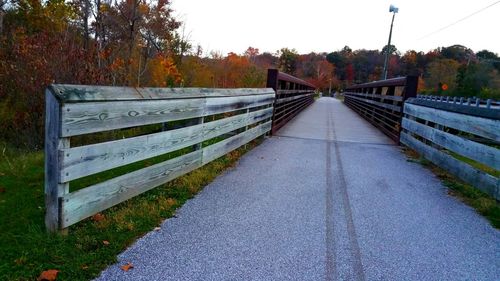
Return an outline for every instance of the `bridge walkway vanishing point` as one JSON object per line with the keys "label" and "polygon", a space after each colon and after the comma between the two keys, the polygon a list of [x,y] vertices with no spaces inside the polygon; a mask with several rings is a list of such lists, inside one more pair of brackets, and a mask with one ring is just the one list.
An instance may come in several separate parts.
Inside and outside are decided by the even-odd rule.
{"label": "bridge walkway vanishing point", "polygon": [[[244,156],[235,168],[220,176],[195,197],[178,210],[176,217],[166,220],[159,230],[147,234],[119,256],[119,263],[111,266],[102,273],[98,280],[500,280],[500,233],[472,209],[447,194],[447,190],[434,175],[419,164],[407,161],[406,156],[386,137],[336,99],[321,98],[261,145]],[[128,261],[135,267],[126,272],[119,268]]]}

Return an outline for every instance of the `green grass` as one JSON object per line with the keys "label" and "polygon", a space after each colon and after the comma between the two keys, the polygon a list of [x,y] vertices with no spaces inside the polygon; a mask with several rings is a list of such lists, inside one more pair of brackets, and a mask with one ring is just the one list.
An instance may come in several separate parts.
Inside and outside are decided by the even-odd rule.
{"label": "green grass", "polygon": [[496,177],[500,177],[500,171],[488,166],[463,156],[450,151],[448,151],[449,154],[455,158],[470,165],[475,168],[491,175]]}
{"label": "green grass", "polygon": [[[233,166],[240,156],[256,144],[256,142],[246,148],[240,148],[188,174],[107,210],[103,212],[103,219],[89,218],[69,228],[69,234],[65,236],[46,233],[44,225],[44,194],[43,190],[44,172],[44,157],[42,152],[29,153],[14,149],[0,143],[0,280],[35,280],[42,271],[50,269],[59,270],[58,280],[88,280],[97,276],[102,269],[116,261],[116,256],[139,237],[158,226],[163,220],[174,215],[177,208],[194,195],[223,171]],[[99,176],[86,178],[74,182],[72,190],[112,177],[130,170],[153,164],[163,158],[140,162],[99,174]],[[108,240],[109,246],[102,242]],[[168,156],[173,157],[175,153]]]}
{"label": "green grass", "polygon": [[[500,205],[494,198],[478,189],[461,181],[444,170],[435,165],[431,162],[423,158],[416,152],[410,149],[406,149],[405,152],[410,161],[418,162],[432,171],[443,183],[443,184],[449,188],[449,194],[455,196],[468,205],[474,208],[479,213],[488,219],[495,228],[500,229]],[[461,157],[467,160],[471,160],[466,162],[478,168],[484,169],[488,167],[467,158]],[[489,172],[495,175],[495,174],[494,170]]]}

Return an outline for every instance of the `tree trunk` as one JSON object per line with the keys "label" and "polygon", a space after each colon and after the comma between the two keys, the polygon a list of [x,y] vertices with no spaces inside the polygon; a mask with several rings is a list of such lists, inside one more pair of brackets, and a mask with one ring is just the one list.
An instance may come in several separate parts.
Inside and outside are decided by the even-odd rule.
{"label": "tree trunk", "polygon": [[5,13],[5,12],[1,6],[0,7],[0,35],[2,35],[3,31],[3,20]]}
{"label": "tree trunk", "polygon": [[89,40],[89,24],[88,24],[90,8],[90,0],[84,0],[83,22],[84,28],[84,49],[87,50],[88,50]]}

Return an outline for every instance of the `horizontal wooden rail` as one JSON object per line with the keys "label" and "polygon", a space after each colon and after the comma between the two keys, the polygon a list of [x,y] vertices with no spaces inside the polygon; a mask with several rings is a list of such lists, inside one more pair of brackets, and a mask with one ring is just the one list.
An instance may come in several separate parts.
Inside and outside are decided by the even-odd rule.
{"label": "horizontal wooden rail", "polygon": [[[477,116],[430,107],[423,105],[416,99],[409,99],[404,106],[404,116],[402,123],[401,143],[417,151],[425,158],[470,184],[489,194],[500,201],[500,181],[499,177],[478,168],[481,164],[492,170],[500,171],[500,118],[490,118]],[[474,161],[480,165],[473,165]],[[478,136],[473,139],[469,136]],[[466,162],[462,159],[471,159]]]}
{"label": "horizontal wooden rail", "polygon": [[305,81],[279,71],[275,69],[269,69],[268,72],[267,83],[267,87],[273,88],[276,92],[276,97],[273,118],[272,133],[274,134],[283,126],[314,101],[314,96],[315,86]]}
{"label": "horizontal wooden rail", "polygon": [[[57,85],[51,85],[46,92],[46,171],[45,189],[46,199],[46,226],[49,231],[56,231],[67,227],[99,212],[198,168],[263,135],[271,130],[275,93],[273,89],[169,89]],[[106,131],[136,127],[154,124],[163,124],[167,122],[182,122],[183,126],[164,131],[158,131],[127,138],[71,147],[70,138],[78,135],[100,133]],[[178,150],[181,155],[147,167],[71,192],[69,186],[71,181],[136,162],[161,156]],[[208,141],[213,144],[202,147]]]}
{"label": "horizontal wooden rail", "polygon": [[395,78],[356,85],[346,88],[344,93],[344,101],[346,105],[362,116],[396,142],[399,142],[399,135],[401,128],[401,124],[403,105],[405,100],[411,97],[415,97],[418,83],[418,77],[409,76],[407,77]]}
{"label": "horizontal wooden rail", "polygon": [[447,103],[458,105],[472,106],[475,107],[488,108],[486,109],[493,108],[500,109],[500,101],[491,99],[482,99],[475,97],[456,97],[444,96],[422,95],[417,95],[417,99],[422,100]]}

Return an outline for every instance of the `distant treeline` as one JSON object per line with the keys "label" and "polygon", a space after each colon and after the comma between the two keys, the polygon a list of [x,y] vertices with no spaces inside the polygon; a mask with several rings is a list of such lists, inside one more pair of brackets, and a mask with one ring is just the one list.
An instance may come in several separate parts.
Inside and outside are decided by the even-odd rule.
{"label": "distant treeline", "polygon": [[[44,89],[51,83],[164,87],[265,87],[267,68],[276,68],[312,82],[323,91],[338,90],[347,85],[381,79],[385,50],[352,50],[348,47],[329,53],[298,54],[294,49],[283,48],[275,53],[260,53],[259,49],[250,47],[242,53],[221,54],[216,52],[204,52],[200,46],[192,46],[190,40],[183,35],[182,23],[172,16],[170,0],[70,0],[0,0],[0,140],[31,149],[39,149],[43,146]],[[427,52],[409,51],[401,55],[393,45],[390,49],[389,77],[418,74],[421,78],[420,92],[440,92],[465,96],[500,97],[500,60],[497,54],[485,50],[475,53],[465,47],[456,45]]]}

